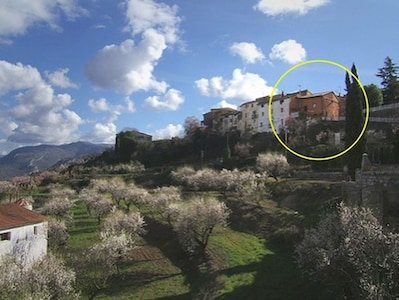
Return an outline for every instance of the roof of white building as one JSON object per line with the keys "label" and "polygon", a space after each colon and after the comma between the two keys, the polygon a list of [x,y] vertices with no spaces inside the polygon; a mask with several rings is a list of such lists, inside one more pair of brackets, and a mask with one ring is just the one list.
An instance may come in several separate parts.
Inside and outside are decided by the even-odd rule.
{"label": "roof of white building", "polygon": [[44,216],[40,214],[20,206],[20,205],[13,203],[7,204],[0,204],[0,230],[18,227],[26,225],[41,223],[45,220]]}

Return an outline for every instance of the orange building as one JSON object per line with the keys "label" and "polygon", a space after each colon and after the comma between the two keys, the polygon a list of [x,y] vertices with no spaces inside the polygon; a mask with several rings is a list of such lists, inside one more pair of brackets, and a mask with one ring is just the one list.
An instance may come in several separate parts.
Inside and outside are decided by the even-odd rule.
{"label": "orange building", "polygon": [[339,103],[338,98],[332,90],[328,92],[294,96],[290,103],[290,113],[297,113],[299,117],[305,118],[309,117],[313,118],[318,117],[324,120],[338,120],[339,116]]}

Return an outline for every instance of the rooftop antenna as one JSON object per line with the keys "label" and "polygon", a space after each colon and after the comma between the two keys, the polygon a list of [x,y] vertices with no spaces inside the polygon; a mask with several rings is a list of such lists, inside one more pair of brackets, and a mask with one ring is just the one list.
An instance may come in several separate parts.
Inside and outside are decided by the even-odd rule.
{"label": "rooftop antenna", "polygon": [[298,85],[299,89],[299,92],[301,92],[301,85]]}

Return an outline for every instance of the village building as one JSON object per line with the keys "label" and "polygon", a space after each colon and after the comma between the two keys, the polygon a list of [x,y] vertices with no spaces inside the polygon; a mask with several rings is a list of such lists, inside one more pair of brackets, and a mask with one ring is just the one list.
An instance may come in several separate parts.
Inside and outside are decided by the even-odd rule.
{"label": "village building", "polygon": [[47,245],[48,229],[45,217],[31,210],[31,204],[25,200],[21,200],[19,204],[15,203],[0,204],[0,260],[6,256],[10,255],[15,258],[17,262],[25,266],[29,265],[38,259],[47,254]]}
{"label": "village building", "polygon": [[203,116],[203,126],[210,130],[223,133],[230,131],[234,126],[237,127],[237,121],[238,123],[237,114],[240,112],[235,109],[227,107],[223,108],[212,108],[210,112],[205,113]]}
{"label": "village building", "polygon": [[252,135],[258,132],[258,111],[257,102],[256,100],[248,102],[244,103],[240,106],[240,110],[242,115],[241,121],[238,128],[242,135]]}
{"label": "village building", "polygon": [[[291,118],[316,119],[331,121],[338,121],[345,112],[345,97],[338,96],[332,91],[314,94],[308,90],[302,90],[297,92],[286,94],[283,93],[273,96],[272,103],[272,113],[274,126],[277,132],[285,129],[287,120]],[[213,109],[209,112],[204,114],[204,119],[203,124],[208,128],[219,133],[224,134],[227,132],[238,130],[241,135],[253,135],[257,133],[272,131],[269,119],[269,104],[270,96],[264,96],[240,105],[240,111],[229,108],[223,108]]]}
{"label": "village building", "polygon": [[[289,106],[292,95],[290,94],[286,95],[283,93],[273,96],[272,103],[272,109],[273,123],[276,130],[278,132],[285,128],[285,121],[289,118],[290,114]],[[259,117],[258,122],[258,132],[271,132],[272,130],[270,123],[269,116],[269,104],[270,96],[265,96],[267,97],[257,98],[258,108],[258,113]]]}
{"label": "village building", "polygon": [[291,114],[298,114],[298,118],[318,118],[322,120],[338,121],[340,111],[339,106],[339,102],[338,98],[332,90],[327,92],[312,94],[303,95],[301,94],[296,96],[291,100],[290,105],[290,110]]}

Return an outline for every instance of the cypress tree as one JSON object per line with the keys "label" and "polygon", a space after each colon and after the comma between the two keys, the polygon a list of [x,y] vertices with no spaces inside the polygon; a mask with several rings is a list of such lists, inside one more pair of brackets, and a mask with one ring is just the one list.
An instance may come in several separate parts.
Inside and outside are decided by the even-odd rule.
{"label": "cypress tree", "polygon": [[[364,96],[359,84],[355,77],[358,78],[356,66],[353,64],[351,69],[352,75],[346,74],[345,80],[347,93],[346,98],[346,111],[345,134],[345,146],[348,147],[357,139],[364,125],[365,118],[363,113],[364,103]],[[349,174],[353,180],[355,177],[355,169],[361,167],[362,155],[365,151],[366,145],[366,137],[363,135],[356,145],[346,154],[346,158]]]}

